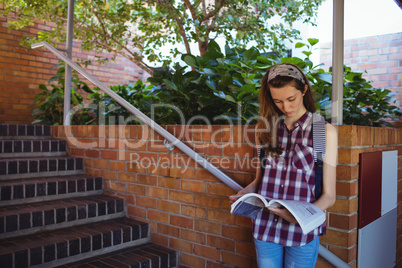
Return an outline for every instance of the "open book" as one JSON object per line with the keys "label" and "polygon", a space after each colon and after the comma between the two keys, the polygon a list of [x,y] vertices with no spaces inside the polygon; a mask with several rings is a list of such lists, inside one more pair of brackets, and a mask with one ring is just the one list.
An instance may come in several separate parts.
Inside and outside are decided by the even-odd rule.
{"label": "open book", "polygon": [[262,196],[258,194],[254,193],[249,193],[239,197],[239,199],[231,205],[231,213],[251,218],[256,218],[257,214],[261,211],[267,207],[279,207],[283,206],[293,215],[298,222],[302,230],[303,234],[306,234],[313,230],[319,226],[324,222],[326,218],[325,213],[319,208],[313,204],[304,201],[284,200],[279,200],[273,199],[269,201]]}

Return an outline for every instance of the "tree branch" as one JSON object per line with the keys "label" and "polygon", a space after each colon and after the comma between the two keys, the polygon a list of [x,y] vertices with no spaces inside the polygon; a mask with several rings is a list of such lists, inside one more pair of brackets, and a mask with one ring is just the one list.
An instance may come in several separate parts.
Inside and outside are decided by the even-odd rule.
{"label": "tree branch", "polygon": [[[112,51],[116,54],[118,54],[134,62],[137,66],[145,71],[151,75],[152,75],[153,71],[153,68],[144,63],[142,57],[137,55],[125,44],[107,34],[107,31],[106,33],[102,33],[96,30],[96,28],[86,25],[86,27],[78,27],[86,31],[90,30],[91,32],[95,34],[98,38],[94,38],[92,41],[97,45],[102,48]],[[108,41],[108,40],[112,41],[116,44],[122,47],[121,51],[117,49],[113,46],[107,45]],[[103,37],[104,41],[100,41],[98,36]]]}
{"label": "tree branch", "polygon": [[[183,13],[183,18],[179,18],[179,16],[176,16],[174,19],[176,22],[178,26],[180,35],[182,36],[185,47],[188,54],[191,54],[191,50],[188,39],[186,35],[186,31],[185,31],[181,22],[182,22],[185,17],[185,10]],[[166,3],[166,1],[161,0],[157,1],[157,2],[164,6],[168,8],[172,13],[173,14],[177,12],[177,10],[173,8],[173,7],[170,3]],[[186,1],[191,5],[188,1],[189,0],[183,0],[186,2]],[[189,8],[187,5],[187,3],[186,3],[186,7]]]}
{"label": "tree branch", "polygon": [[219,0],[218,5],[215,5],[215,9],[209,13],[207,13],[204,17],[204,21],[209,20],[211,18],[216,16],[222,8],[224,5],[224,3],[228,0]]}

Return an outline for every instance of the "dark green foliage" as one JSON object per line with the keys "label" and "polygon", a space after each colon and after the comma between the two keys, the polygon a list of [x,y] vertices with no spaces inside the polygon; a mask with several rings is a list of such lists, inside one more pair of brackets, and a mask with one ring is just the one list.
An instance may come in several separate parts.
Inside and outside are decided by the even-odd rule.
{"label": "dark green foliage", "polygon": [[224,124],[245,122],[254,116],[258,115],[258,95],[261,79],[266,69],[273,64],[273,60],[265,57],[261,57],[259,52],[254,48],[248,49],[232,49],[226,46],[224,54],[215,42],[211,41],[209,45],[209,50],[203,58],[189,54],[183,55],[182,60],[190,67],[181,67],[178,63],[173,70],[158,71],[154,72],[154,76],[147,80],[155,86],[155,91],[163,103],[174,105],[183,112],[185,120],[193,124]]}
{"label": "dark green foliage", "polygon": [[[172,69],[167,68],[154,70],[153,76],[148,79],[149,85],[144,85],[140,80],[134,85],[125,86],[121,85],[110,87],[116,93],[159,124],[233,124],[256,123],[259,108],[258,95],[262,77],[269,67],[278,63],[292,63],[298,65],[305,73],[311,83],[314,92],[317,109],[322,114],[330,121],[332,86],[332,69],[326,71],[318,65],[314,66],[310,58],[314,46],[318,43],[318,39],[308,39],[308,44],[297,43],[296,48],[308,48],[301,52],[307,57],[303,59],[296,57],[289,57],[279,58],[274,55],[263,56],[256,48],[245,49],[241,48],[231,48],[226,44],[224,53],[215,41],[210,41],[208,48],[208,52],[202,57],[186,54],[181,57],[187,66],[180,66],[177,62]],[[391,90],[371,87],[370,82],[362,78],[362,73],[352,72],[350,68],[345,66],[344,79],[344,96],[343,123],[349,125],[390,126],[389,119],[397,120],[402,114],[396,106],[392,105],[396,100]],[[91,93],[92,109],[80,109],[72,121],[75,124],[133,124],[138,123],[133,116],[108,95],[102,93],[96,88],[91,91],[86,84],[81,82],[75,77],[73,81],[74,89],[72,96],[72,100],[74,107],[82,102],[82,97],[77,92],[81,89]],[[38,108],[33,111],[37,117],[35,123],[61,124],[62,120],[61,113],[63,95],[64,79],[60,75],[65,71],[61,67],[58,71],[58,80],[61,88],[51,85],[53,89],[50,93],[44,85],[40,87],[44,92],[35,97]]]}
{"label": "dark green foliage", "polygon": [[354,124],[356,125],[373,126],[380,127],[384,125],[387,126],[393,126],[388,122],[391,120],[397,120],[402,114],[398,107],[390,104],[396,102],[395,93],[385,88],[373,88],[366,79],[362,78],[362,73],[352,72],[350,67],[345,67],[344,72],[345,72],[344,89],[344,100],[343,109],[344,115],[343,119],[345,124],[350,125]]}
{"label": "dark green foliage", "polygon": [[[39,87],[42,92],[36,95],[32,103],[37,107],[31,112],[35,119],[31,124],[56,125],[63,125],[64,94],[65,72],[65,66],[62,62],[57,70],[57,75],[49,80],[49,83],[57,81],[57,85],[51,84],[49,90],[45,85],[41,84]],[[87,84],[81,81],[76,73],[73,72],[71,86],[71,107],[75,107],[81,105],[83,102],[83,98],[80,92],[92,93],[92,91]],[[78,110],[71,118],[71,124],[75,125],[95,123],[96,115],[92,113],[87,109],[83,108]]]}
{"label": "dark green foliage", "polygon": [[[143,85],[142,80],[138,80],[135,85],[131,84],[127,85],[119,85],[110,87],[113,91],[132,105],[146,115],[156,121],[164,121],[167,114],[156,111],[152,112],[152,104],[156,104],[159,103],[159,99],[152,94],[152,87]],[[130,112],[123,107],[107,94],[101,92],[99,88],[95,88],[93,93],[88,97],[92,100],[92,104],[97,108],[95,112],[98,114],[98,124],[105,125],[114,124],[137,124],[140,122]]]}

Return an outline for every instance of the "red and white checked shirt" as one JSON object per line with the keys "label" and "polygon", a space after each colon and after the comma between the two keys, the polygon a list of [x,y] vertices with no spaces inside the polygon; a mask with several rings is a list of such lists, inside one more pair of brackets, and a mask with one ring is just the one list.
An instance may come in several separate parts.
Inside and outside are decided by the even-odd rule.
{"label": "red and white checked shirt", "polygon": [[[278,123],[278,146],[284,148],[283,153],[277,158],[267,155],[265,170],[261,184],[258,193],[267,198],[272,199],[298,200],[310,202],[314,202],[315,168],[313,153],[312,124],[312,112],[306,112],[295,124],[295,128],[290,132],[283,121]],[[303,235],[301,228],[298,224],[294,224],[287,221],[266,210],[258,214],[257,218],[253,222],[253,234],[256,239],[279,244],[286,246],[301,246],[307,244],[320,235],[326,233],[326,222],[306,235]]]}

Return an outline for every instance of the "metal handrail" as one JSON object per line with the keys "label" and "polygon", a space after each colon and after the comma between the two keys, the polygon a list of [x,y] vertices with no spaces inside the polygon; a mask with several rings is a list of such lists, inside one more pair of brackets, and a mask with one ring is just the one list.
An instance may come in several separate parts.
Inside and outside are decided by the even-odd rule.
{"label": "metal handrail", "polygon": [[44,46],[59,58],[66,62],[70,66],[106,93],[121,105],[136,116],[139,119],[161,135],[171,144],[178,148],[211,173],[236,192],[240,191],[242,187],[221,171],[214,166],[204,158],[186,145],[170,133],[125,100],[96,78],[92,76],[70,59],[46,42],[40,42],[32,45],[32,48],[38,48]]}
{"label": "metal handrail", "polygon": [[[55,48],[46,42],[40,42],[32,45],[32,48],[38,48],[43,46],[45,47],[90,81],[115,100],[121,105],[135,115],[139,119],[161,135],[171,144],[178,148],[211,173],[236,192],[240,191],[244,188],[238,184],[225,174],[214,166],[204,158],[167,131],[121,97],[97,79],[88,73],[82,68]],[[338,257],[320,244],[319,249],[319,254],[329,262],[337,267],[341,267],[350,268],[350,266],[344,262]]]}

